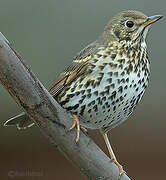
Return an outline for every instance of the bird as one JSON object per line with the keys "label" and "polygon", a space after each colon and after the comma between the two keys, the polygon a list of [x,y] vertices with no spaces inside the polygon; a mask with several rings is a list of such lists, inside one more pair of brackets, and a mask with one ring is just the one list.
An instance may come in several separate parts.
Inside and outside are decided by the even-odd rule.
{"label": "bird", "polygon": [[[121,165],[117,160],[110,143],[108,136],[108,132],[128,119],[140,101],[148,85],[150,72],[150,63],[147,50],[146,39],[150,25],[164,17],[159,15],[148,16],[139,11],[131,10],[127,10],[119,13],[112,18],[105,27],[104,30],[97,40],[93,42],[83,49],[74,57],[72,62],[57,78],[48,90],[55,99],[66,111],[72,115],[73,120],[73,124],[70,130],[76,128],[76,142],[79,142],[80,128],[84,131],[88,129],[96,129],[100,131],[106,144],[111,160],[116,164],[119,169],[120,174],[124,173],[123,167]],[[24,112],[5,122],[4,126],[16,125],[18,129],[24,129],[33,125],[34,123],[25,112]]]}

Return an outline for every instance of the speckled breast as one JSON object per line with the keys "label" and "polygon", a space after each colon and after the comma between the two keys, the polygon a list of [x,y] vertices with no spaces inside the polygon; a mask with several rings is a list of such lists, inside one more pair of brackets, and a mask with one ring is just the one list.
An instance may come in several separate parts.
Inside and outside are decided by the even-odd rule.
{"label": "speckled breast", "polygon": [[[86,73],[81,76],[71,83],[69,87],[67,88],[65,93],[66,95],[61,97],[60,102],[61,105],[70,112],[79,115],[80,118],[80,122],[84,127],[94,129],[101,129],[106,132],[125,121],[128,117],[133,111],[135,107],[142,97],[146,88],[148,84],[149,72],[149,62],[147,58],[145,49],[141,52],[136,52],[130,51],[119,54],[118,52],[115,53],[110,51],[101,49],[89,62],[89,65]],[[68,101],[65,99],[68,98]]]}

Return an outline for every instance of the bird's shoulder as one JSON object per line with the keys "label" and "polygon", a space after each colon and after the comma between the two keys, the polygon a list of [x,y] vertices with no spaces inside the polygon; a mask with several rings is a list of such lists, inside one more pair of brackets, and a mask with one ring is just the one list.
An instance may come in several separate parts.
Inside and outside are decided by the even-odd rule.
{"label": "bird's shoulder", "polygon": [[73,59],[73,60],[72,64],[65,69],[57,78],[54,82],[49,89],[49,91],[53,97],[55,97],[61,93],[65,88],[67,86],[82,74],[85,73],[90,59],[91,59],[94,53],[98,50],[99,45],[100,44],[96,41],[87,46],[76,55]]}

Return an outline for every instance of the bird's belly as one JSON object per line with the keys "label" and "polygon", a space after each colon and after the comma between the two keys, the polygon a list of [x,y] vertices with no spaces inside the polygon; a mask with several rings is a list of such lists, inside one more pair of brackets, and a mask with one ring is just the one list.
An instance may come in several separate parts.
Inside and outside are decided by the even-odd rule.
{"label": "bird's belly", "polygon": [[[98,97],[94,97],[89,104],[93,103],[92,104],[85,108],[85,112],[80,116],[80,121],[83,126],[87,128],[94,129],[98,129],[105,128],[110,130],[111,129],[125,121],[130,115],[131,114],[142,97],[145,89],[141,88],[140,91],[136,92],[134,88],[128,88],[128,90],[124,90],[124,92],[116,95],[117,96],[112,99],[110,99],[111,96],[107,96],[105,100],[105,95],[103,99],[103,101],[99,102]],[[80,110],[81,112],[81,107]]]}
{"label": "bird's belly", "polygon": [[[70,86],[70,88],[67,93],[68,95],[68,101],[64,101],[63,107],[69,112],[77,114],[80,118],[80,122],[84,127],[92,129],[107,129],[109,130],[125,121],[133,111],[136,105],[140,100],[144,92],[148,82],[144,75],[143,71],[138,77],[136,73],[130,73],[130,75],[126,74],[122,76],[118,76],[114,73],[110,76],[106,72],[100,81],[100,83],[89,83],[89,86],[86,86],[88,80],[81,81],[82,86],[80,86],[80,82],[79,78],[74,84]],[[72,88],[74,88],[74,92],[72,92]],[[62,100],[63,103],[63,97]]]}

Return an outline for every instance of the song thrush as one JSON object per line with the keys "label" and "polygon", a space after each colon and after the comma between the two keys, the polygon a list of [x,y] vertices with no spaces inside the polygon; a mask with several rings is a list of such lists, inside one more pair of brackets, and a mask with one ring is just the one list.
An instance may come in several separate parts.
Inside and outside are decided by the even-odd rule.
{"label": "song thrush", "polygon": [[[108,131],[124,122],[129,116],[131,114],[142,97],[148,84],[150,71],[149,66],[149,61],[147,56],[146,37],[150,25],[163,17],[161,15],[157,15],[148,17],[142,13],[137,11],[125,11],[116,15],[106,26],[103,33],[96,41],[89,45],[79,53],[77,55],[73,60],[72,65],[67,68],[63,73],[62,72],[49,90],[51,94],[60,104],[64,108],[73,115],[74,124],[71,129],[75,127],[77,128],[77,135],[76,140],[78,143],[80,127],[100,130],[103,136],[112,160],[120,169],[120,173],[124,172],[122,167],[117,161],[110,144],[107,135]],[[28,127],[34,124],[29,119],[25,113],[23,113],[5,122],[5,125],[16,125],[20,129]]]}

